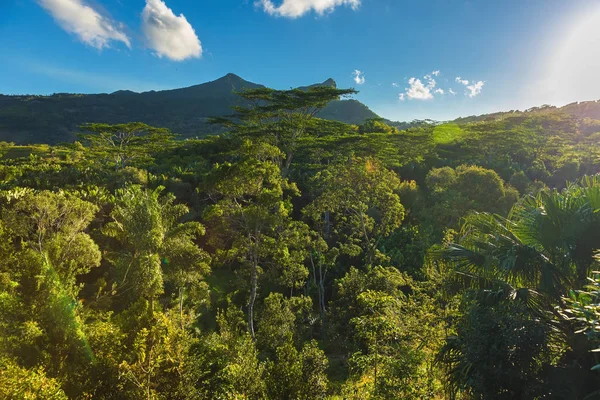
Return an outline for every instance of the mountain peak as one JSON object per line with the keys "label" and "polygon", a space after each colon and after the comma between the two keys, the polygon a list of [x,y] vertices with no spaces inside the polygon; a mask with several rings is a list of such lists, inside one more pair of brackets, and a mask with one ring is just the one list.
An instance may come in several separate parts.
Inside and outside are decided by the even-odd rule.
{"label": "mountain peak", "polygon": [[320,87],[328,87],[337,88],[337,84],[334,79],[330,78],[325,81],[321,83],[317,83],[312,85],[300,87],[297,89],[303,90],[307,90],[311,88]]}
{"label": "mountain peak", "polygon": [[197,98],[201,97],[206,98],[206,97],[217,98],[222,96],[229,97],[234,96],[234,92],[246,89],[251,89],[263,86],[245,80],[236,74],[229,73],[215,80],[183,88],[159,92],[163,95],[167,93],[171,95],[175,93],[181,94],[185,93],[186,97]]}
{"label": "mountain peak", "polygon": [[322,86],[330,86],[334,88],[337,88],[337,84],[335,80],[333,78],[329,78],[321,84],[319,85]]}
{"label": "mountain peak", "polygon": [[244,89],[250,89],[254,88],[263,87],[263,86],[246,80],[239,76],[233,73],[228,73],[222,77],[204,85],[214,86],[218,86],[225,89],[229,91],[238,91]]}
{"label": "mountain peak", "polygon": [[117,90],[119,91],[112,92],[111,95],[121,96],[134,95],[139,94],[135,92],[130,90]]}
{"label": "mountain peak", "polygon": [[308,88],[321,87],[328,87],[337,88],[337,84],[335,80],[332,78],[330,78],[325,81],[324,82],[315,84],[308,86]]}
{"label": "mountain peak", "polygon": [[221,78],[217,79],[218,80],[231,80],[244,81],[244,79],[237,75],[233,73],[227,73],[226,75]]}

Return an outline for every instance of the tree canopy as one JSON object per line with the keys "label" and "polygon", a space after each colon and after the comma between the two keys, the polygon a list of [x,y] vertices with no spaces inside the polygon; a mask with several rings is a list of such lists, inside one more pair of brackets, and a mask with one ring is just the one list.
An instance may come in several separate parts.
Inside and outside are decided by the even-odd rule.
{"label": "tree canopy", "polygon": [[425,121],[404,127],[373,118],[356,126],[319,119],[319,109],[354,91],[321,86],[281,91],[259,88],[241,92],[235,113],[223,121],[225,133],[200,139],[179,140],[168,130],[139,123],[91,124],[80,142],[55,146],[2,144],[0,163],[0,398],[105,399],[592,399],[599,391],[598,263],[600,248],[600,122],[545,109],[437,124]]}

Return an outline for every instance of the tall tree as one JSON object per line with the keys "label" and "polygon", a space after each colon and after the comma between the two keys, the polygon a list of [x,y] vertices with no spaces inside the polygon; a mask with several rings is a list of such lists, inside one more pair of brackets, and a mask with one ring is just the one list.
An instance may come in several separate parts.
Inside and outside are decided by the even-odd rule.
{"label": "tall tree", "polygon": [[259,88],[241,92],[237,94],[250,105],[234,107],[236,113],[228,118],[217,118],[212,122],[221,123],[232,128],[235,132],[243,137],[255,140],[261,140],[279,148],[283,152],[277,159],[283,177],[288,175],[299,140],[309,132],[313,118],[331,101],[356,93],[354,89],[339,89],[329,86],[316,86],[303,89],[277,90],[266,88]]}
{"label": "tall tree", "polygon": [[[114,266],[113,309],[121,312],[114,318],[115,332],[124,331],[122,360],[118,366],[120,382],[127,382],[132,387],[124,391],[141,398],[154,399],[162,390],[169,391],[169,396],[176,398],[186,391],[189,384],[191,369],[190,351],[195,342],[189,329],[195,319],[195,307],[207,299],[196,296],[204,278],[208,274],[210,258],[206,252],[198,247],[196,241],[205,231],[199,222],[183,221],[189,210],[184,204],[175,204],[175,197],[171,194],[162,195],[163,187],[151,191],[135,185],[117,191],[115,204],[110,216],[111,220],[102,229],[103,234],[110,239],[110,250],[106,255],[107,260]],[[120,335],[114,334],[116,341]],[[163,295],[160,302],[156,301]]]}
{"label": "tall tree", "polygon": [[112,221],[103,227],[103,234],[116,240],[113,250],[106,257],[117,268],[116,287],[118,294],[130,299],[144,298],[151,301],[164,292],[164,279],[170,280],[176,288],[179,307],[182,311],[185,291],[193,285],[198,284],[209,271],[210,256],[195,244],[195,240],[205,232],[203,226],[197,222],[181,222],[189,210],[184,204],[175,204],[175,197],[171,194],[161,195],[162,187],[152,190],[146,190],[138,186],[130,186],[117,192],[117,202],[111,214]]}
{"label": "tall tree", "polygon": [[292,205],[289,197],[299,195],[297,187],[281,176],[280,169],[274,158],[281,154],[277,148],[264,144],[255,146],[247,142],[243,148],[242,159],[234,164],[217,165],[210,175],[208,191],[213,203],[205,212],[204,216],[208,223],[214,228],[209,236],[210,243],[217,248],[217,255],[225,262],[233,262],[249,275],[248,325],[251,336],[255,338],[254,319],[254,307],[258,292],[259,275],[266,269],[271,270],[274,275],[279,277],[279,283],[293,290],[302,286],[308,274],[303,262],[307,256],[306,245],[309,239],[307,225],[291,219]]}

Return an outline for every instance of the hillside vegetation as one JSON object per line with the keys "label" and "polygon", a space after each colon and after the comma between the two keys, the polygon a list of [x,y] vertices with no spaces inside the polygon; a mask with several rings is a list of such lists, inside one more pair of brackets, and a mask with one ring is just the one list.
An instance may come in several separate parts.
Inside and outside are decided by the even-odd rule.
{"label": "hillside vegetation", "polygon": [[328,85],[285,91],[257,87],[240,95],[229,118],[217,118],[222,134],[183,140],[167,129],[133,121],[87,124],[75,143],[58,145],[1,143],[0,155],[0,398],[101,399],[592,399],[600,389],[596,352],[600,342],[597,329],[600,279],[596,272],[600,235],[600,121],[554,109],[514,113],[444,124],[418,124],[402,131],[376,118],[353,125],[318,118],[330,102],[353,92]]}

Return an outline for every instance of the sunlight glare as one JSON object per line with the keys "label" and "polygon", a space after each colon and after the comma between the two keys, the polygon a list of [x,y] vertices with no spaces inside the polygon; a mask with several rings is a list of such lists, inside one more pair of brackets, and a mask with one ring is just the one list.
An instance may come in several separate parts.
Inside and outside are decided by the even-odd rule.
{"label": "sunlight glare", "polygon": [[600,99],[600,79],[598,79],[600,72],[600,8],[595,11],[577,19],[558,46],[552,58],[550,69],[549,89],[553,95],[553,100],[556,104],[573,102],[579,100],[593,100]]}

